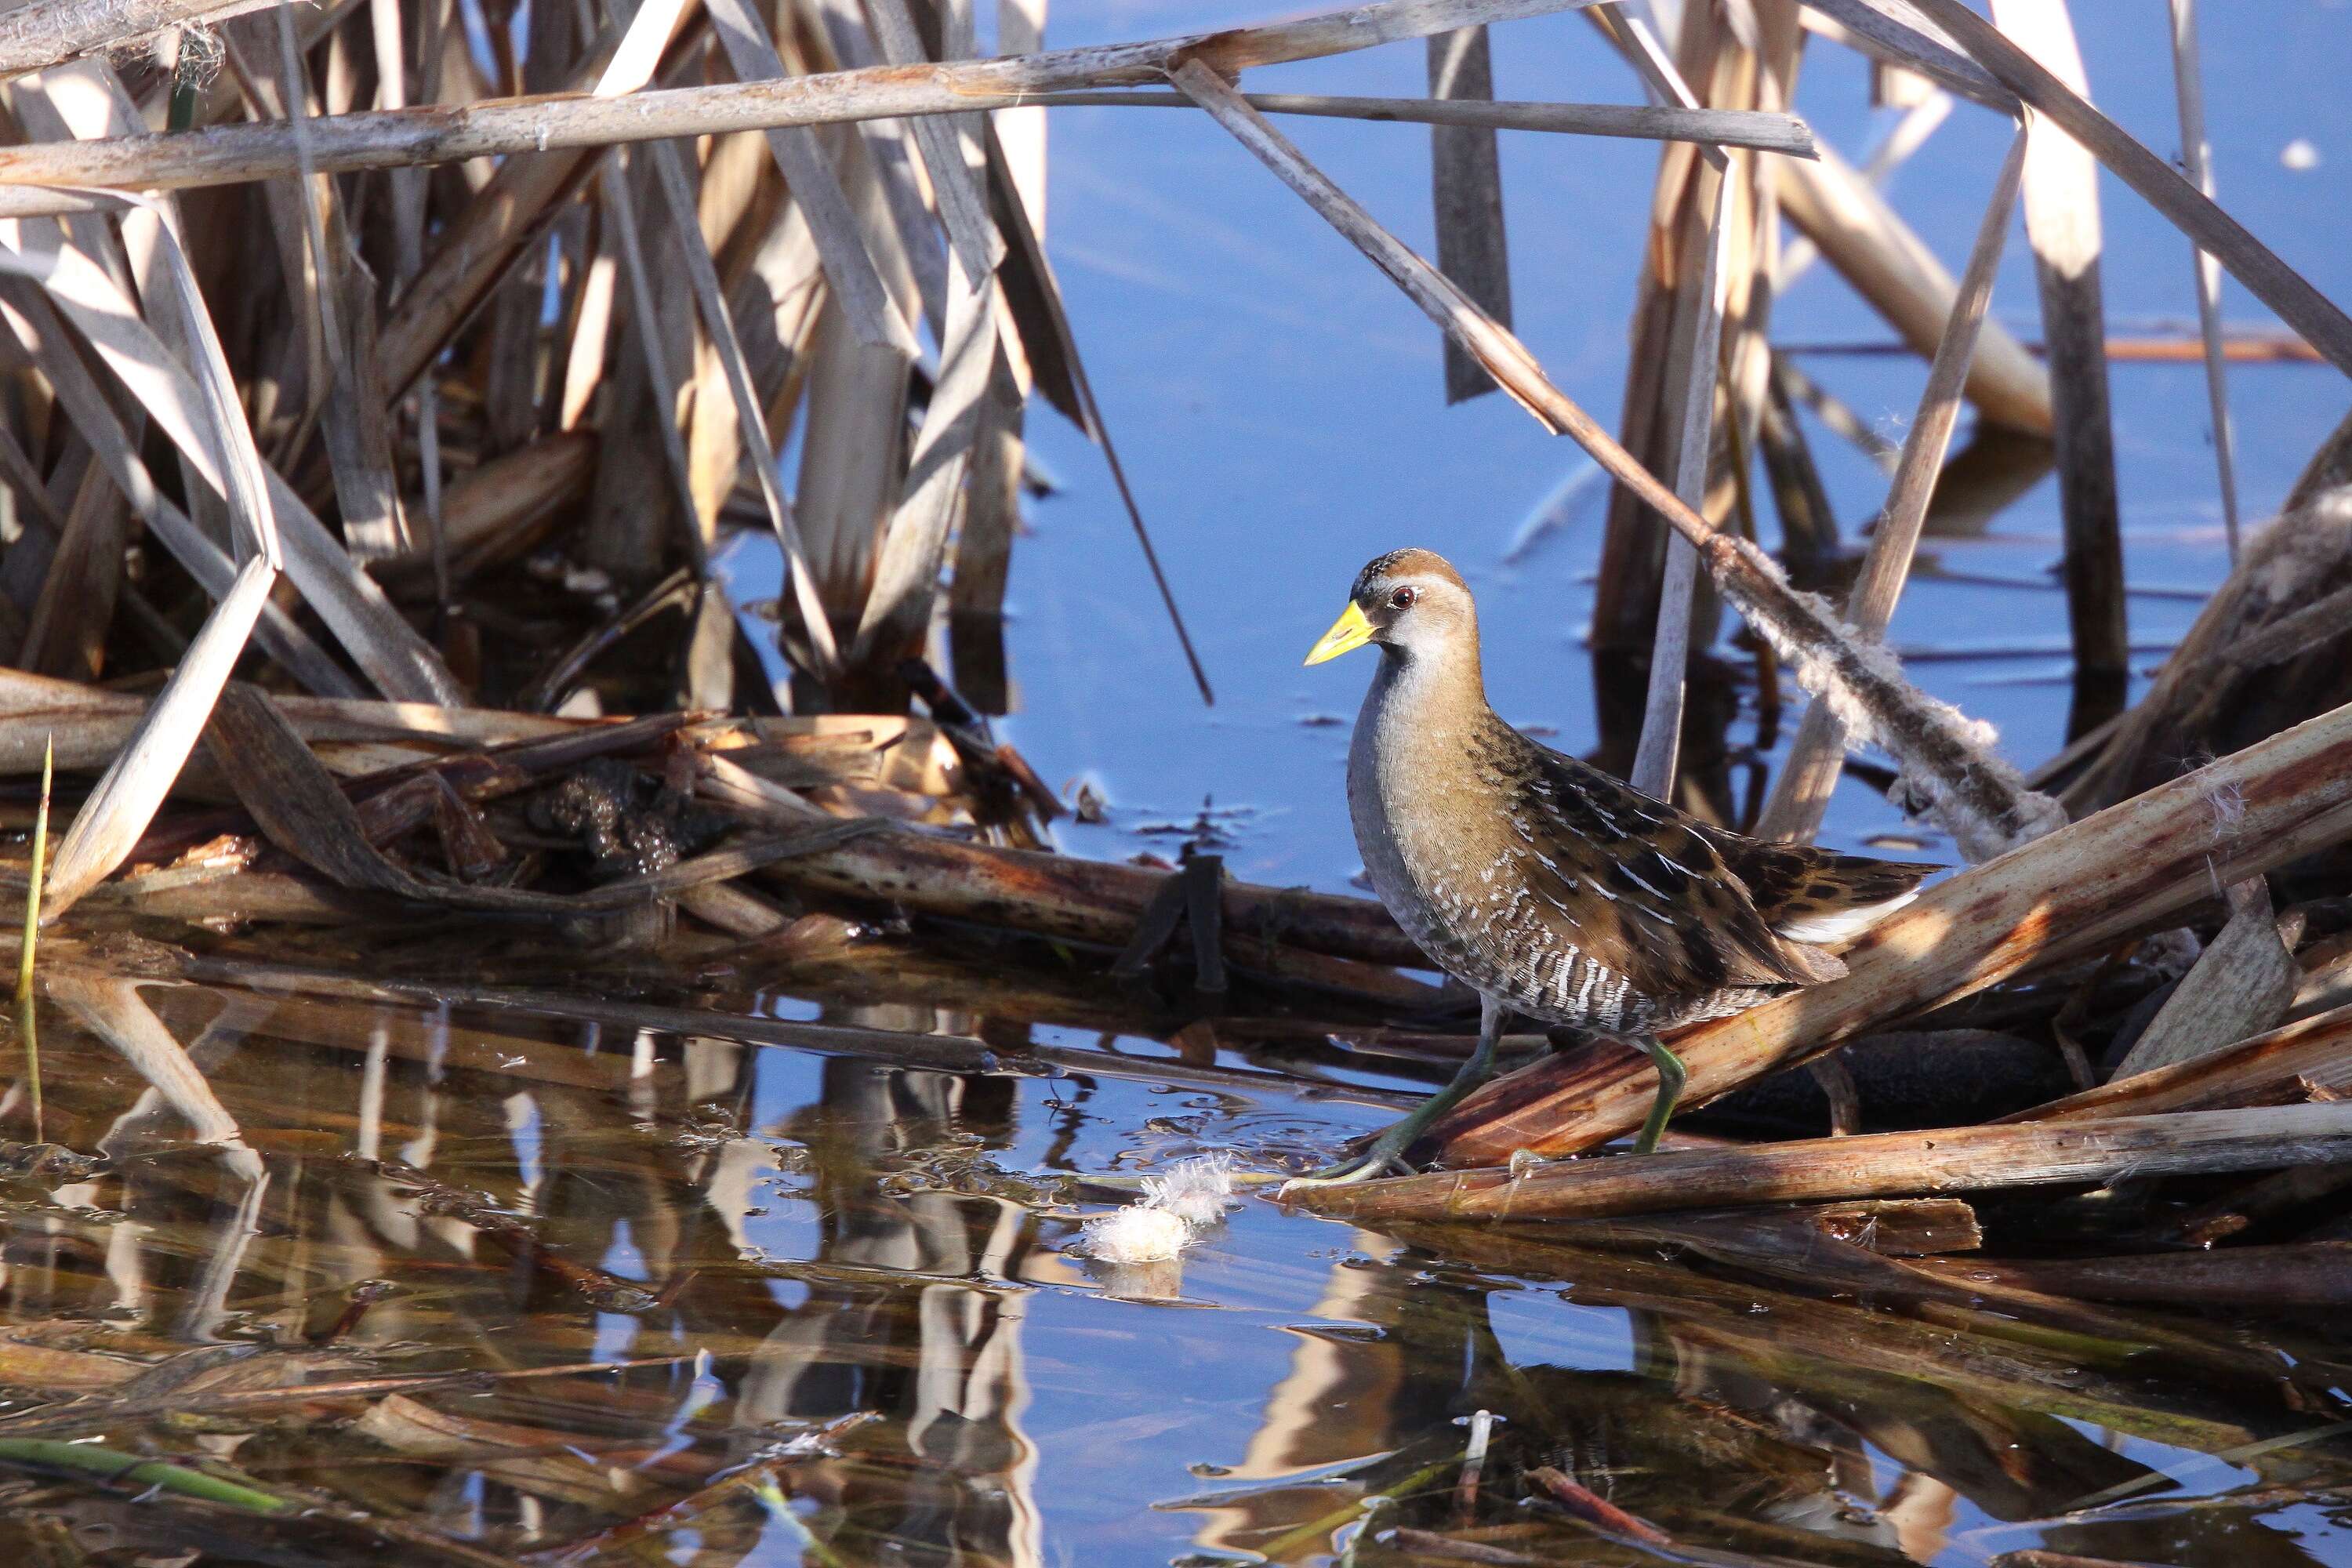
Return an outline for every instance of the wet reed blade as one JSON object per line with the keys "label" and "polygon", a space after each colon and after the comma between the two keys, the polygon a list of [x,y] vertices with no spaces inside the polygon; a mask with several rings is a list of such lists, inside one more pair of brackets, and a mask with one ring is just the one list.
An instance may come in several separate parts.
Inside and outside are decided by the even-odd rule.
{"label": "wet reed blade", "polygon": [[289,1500],[257,1487],[237,1482],[189,1467],[91,1444],[28,1437],[0,1437],[0,1463],[83,1474],[147,1490],[208,1502],[250,1513],[276,1513],[294,1506]]}
{"label": "wet reed blade", "polygon": [[[2217,877],[2225,886],[2352,836],[2352,706],[2327,714],[1927,889],[1921,898],[1843,952],[1849,974],[1675,1035],[1675,1047],[1691,1072],[1685,1103],[1696,1104],[1765,1072],[1806,1060],[1872,1024],[1915,1014],[1980,990],[2028,966],[2105,952],[2116,939],[2152,928],[2210,895]],[[1588,1147],[1637,1128],[1654,1094],[1655,1078],[1635,1052],[1593,1050],[1549,1059],[1480,1090],[1432,1131],[1453,1164],[1492,1164],[1522,1147],[1550,1154]],[[2246,816],[2220,825],[2210,803],[2217,797],[2245,800]]]}
{"label": "wet reed blade", "polygon": [[[1497,321],[1507,327],[1511,321],[1509,268],[1497,142],[1492,128],[1437,125],[1432,131],[1433,191],[1439,268]],[[1427,39],[1429,97],[1434,102],[1492,103],[1494,93],[1490,38],[1486,27],[1433,35]],[[1446,403],[1452,405],[1493,390],[1495,383],[1452,339],[1442,334]]]}
{"label": "wet reed blade", "polygon": [[[1963,384],[1974,358],[2029,148],[2022,131],[2015,138],[1996,180],[1952,308],[1930,364],[1927,383],[1906,436],[1890,493],[1843,610],[1846,622],[1864,637],[1883,638],[1907,574],[1958,416]],[[1757,837],[1810,843],[1816,835],[1842,768],[1847,745],[1843,728],[1830,704],[1817,703],[1809,708],[1754,830]]]}

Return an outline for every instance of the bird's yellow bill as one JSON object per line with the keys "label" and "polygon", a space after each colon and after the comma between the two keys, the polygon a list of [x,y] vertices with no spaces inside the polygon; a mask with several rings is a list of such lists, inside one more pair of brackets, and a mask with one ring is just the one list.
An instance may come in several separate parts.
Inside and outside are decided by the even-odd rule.
{"label": "bird's yellow bill", "polygon": [[1310,666],[1329,660],[1366,644],[1372,637],[1372,627],[1358,605],[1351,601],[1339,617],[1310,650],[1303,663]]}

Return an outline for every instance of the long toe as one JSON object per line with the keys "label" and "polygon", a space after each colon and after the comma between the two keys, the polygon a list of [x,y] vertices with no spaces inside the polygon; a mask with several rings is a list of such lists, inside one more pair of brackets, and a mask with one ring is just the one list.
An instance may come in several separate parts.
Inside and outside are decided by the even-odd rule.
{"label": "long toe", "polygon": [[1293,1188],[1328,1186],[1349,1184],[1375,1179],[1393,1170],[1405,1174],[1412,1173],[1412,1168],[1403,1162],[1397,1151],[1376,1144],[1360,1155],[1323,1167],[1310,1173],[1284,1183],[1276,1195],[1286,1194]]}

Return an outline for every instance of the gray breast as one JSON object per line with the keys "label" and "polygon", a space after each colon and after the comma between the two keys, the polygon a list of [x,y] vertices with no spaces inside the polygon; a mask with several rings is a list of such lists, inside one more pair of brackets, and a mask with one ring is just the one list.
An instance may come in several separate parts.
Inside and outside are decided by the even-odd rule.
{"label": "gray breast", "polygon": [[1628,980],[1566,943],[1500,865],[1467,862],[1443,834],[1412,831],[1406,824],[1433,822],[1471,803],[1431,798],[1433,779],[1454,770],[1434,770],[1413,748],[1432,743],[1415,726],[1382,721],[1394,716],[1390,705],[1410,700],[1409,677],[1385,658],[1363,704],[1351,742],[1348,786],[1351,821],[1369,879],[1402,930],[1442,971],[1517,1012],[1550,1024],[1611,1032],[1644,1028],[1654,1011],[1651,1000],[1634,992]]}

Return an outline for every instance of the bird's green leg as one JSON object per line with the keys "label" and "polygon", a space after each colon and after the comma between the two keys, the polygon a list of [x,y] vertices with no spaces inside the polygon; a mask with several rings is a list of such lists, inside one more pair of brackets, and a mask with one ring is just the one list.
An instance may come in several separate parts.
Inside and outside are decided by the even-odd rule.
{"label": "bird's green leg", "polygon": [[1635,1154],[1654,1152],[1686,1081],[1686,1070],[1679,1058],[1654,1037],[1644,1036],[1633,1041],[1653,1059],[1660,1081],[1654,1105],[1633,1149]]}
{"label": "bird's green leg", "polygon": [[1307,1185],[1339,1184],[1370,1180],[1384,1173],[1430,1125],[1492,1076],[1505,1011],[1492,1000],[1482,996],[1480,1030],[1476,1047],[1452,1080],[1420,1107],[1381,1134],[1360,1155],[1328,1166],[1288,1184]]}

